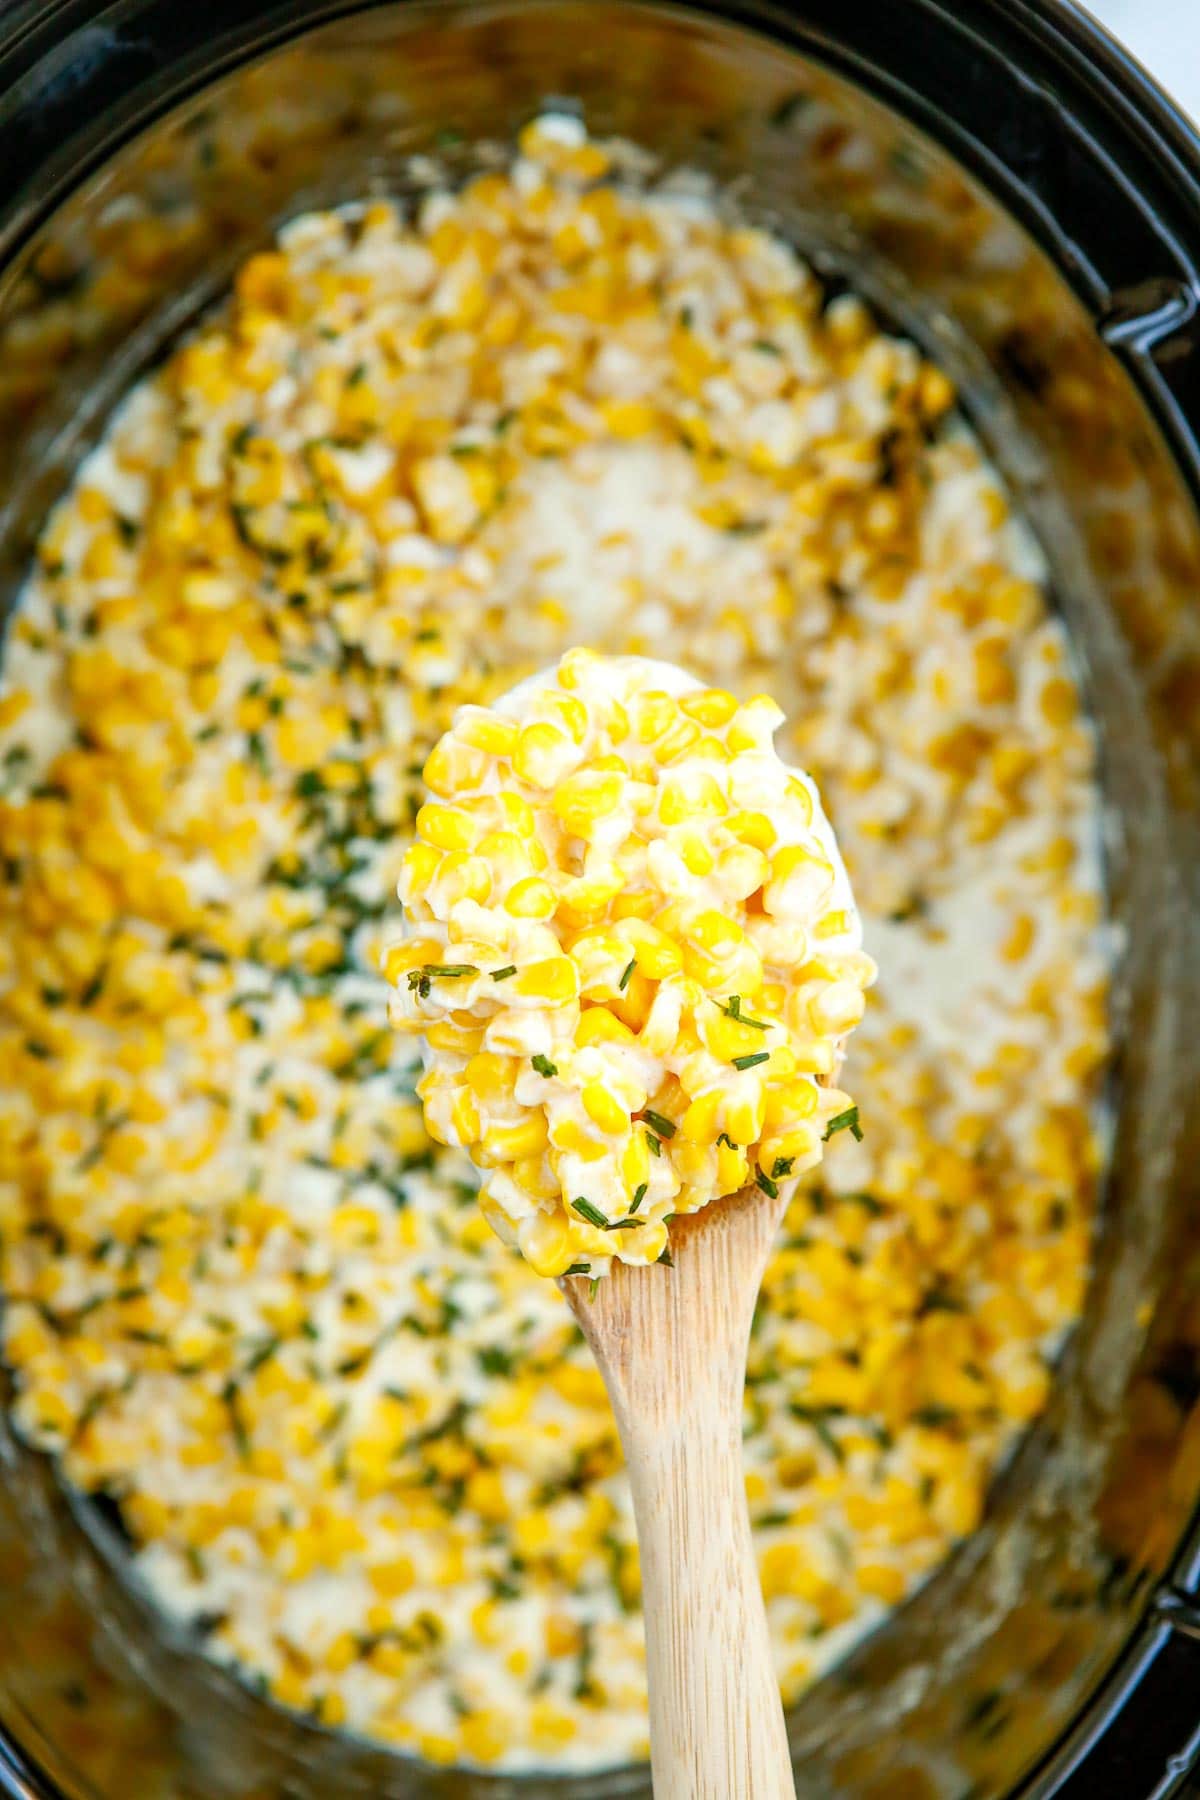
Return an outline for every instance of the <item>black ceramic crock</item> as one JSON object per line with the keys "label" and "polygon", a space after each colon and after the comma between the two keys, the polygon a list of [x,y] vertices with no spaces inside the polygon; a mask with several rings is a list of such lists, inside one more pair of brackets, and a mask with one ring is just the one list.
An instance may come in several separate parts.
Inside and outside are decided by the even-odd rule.
{"label": "black ceramic crock", "polygon": [[[1064,1354],[1051,1404],[993,1490],[984,1527],[895,1617],[804,1699],[789,1719],[801,1794],[813,1800],[1159,1799],[1184,1790],[1200,1751],[1200,1025],[1200,140],[1133,61],[1064,0],[811,0],[639,5],[603,0],[404,0],[374,6],[326,0],[0,0],[0,601],[11,604],[40,522],[122,391],[221,288],[233,264],[299,207],[404,185],[406,158],[430,150],[463,169],[478,138],[507,138],[549,98],[730,183],[741,205],[791,236],[831,282],[852,281],[944,361],[1046,550],[1100,733],[1110,818],[1109,882],[1127,945],[1115,996],[1114,1147],[1085,1319]],[[389,1800],[600,1800],[649,1792],[644,1769],[513,1779],[422,1766],[289,1717],[163,1631],[120,1574],[121,1546],[102,1518],[65,1500],[46,1466],[0,1429],[0,1793],[26,1800]]]}

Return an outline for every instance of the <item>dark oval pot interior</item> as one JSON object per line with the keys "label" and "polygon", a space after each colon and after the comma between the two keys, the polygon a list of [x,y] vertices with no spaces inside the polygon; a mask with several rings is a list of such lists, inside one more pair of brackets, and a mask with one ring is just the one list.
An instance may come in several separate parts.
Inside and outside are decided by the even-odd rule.
{"label": "dark oval pot interior", "polygon": [[[437,148],[454,164],[479,137],[507,139],[550,96],[579,105],[597,131],[621,133],[732,183],[741,205],[790,236],[830,279],[849,279],[944,363],[1044,545],[1103,742],[1112,904],[1127,943],[1115,997],[1114,1148],[1086,1317],[1065,1354],[1051,1403],[996,1486],[983,1528],[926,1587],[797,1706],[789,1722],[803,1796],[988,1798],[1012,1792],[1147,1795],[1192,1739],[1200,1671],[1191,1601],[1200,1555],[1188,1535],[1200,1484],[1200,1353],[1197,1083],[1200,676],[1199,388],[1200,147],[1163,100],[1103,36],[1061,5],[1001,0],[669,6],[576,0],[351,5],[57,0],[0,17],[0,587],[10,605],[41,520],[126,388],[284,216],[402,182],[412,152]],[[579,1800],[649,1792],[642,1768],[577,1779],[438,1773],[291,1719],[163,1635],[114,1571],[120,1549],[65,1502],[43,1462],[0,1433],[0,1792],[73,1796],[439,1796]],[[95,221],[123,196],[162,223],[152,258],[96,243]]]}

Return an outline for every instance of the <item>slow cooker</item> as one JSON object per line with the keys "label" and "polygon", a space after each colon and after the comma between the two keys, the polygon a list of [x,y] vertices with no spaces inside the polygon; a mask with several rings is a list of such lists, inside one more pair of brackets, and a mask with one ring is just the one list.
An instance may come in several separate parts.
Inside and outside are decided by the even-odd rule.
{"label": "slow cooker", "polygon": [[[1043,544],[1081,660],[1104,755],[1110,896],[1124,945],[1114,1008],[1111,1160],[1086,1315],[1062,1357],[1051,1402],[995,1485],[983,1526],[924,1588],[796,1706],[788,1723],[801,1794],[833,1800],[991,1800],[1002,1795],[1138,1799],[1188,1792],[1200,1741],[1200,981],[1200,139],[1127,56],[1064,0],[738,0],[684,5],[597,0],[229,0],[12,0],[0,9],[0,583],[11,604],[41,521],[128,386],[222,288],[233,265],[294,211],[400,185],[412,155],[431,150],[466,170],[479,140],[507,141],[547,101],[718,178],[748,212],[788,235],[829,282],[849,281],[942,361]],[[162,1627],[127,1584],[101,1518],[84,1521],[47,1466],[0,1426],[0,1792],[24,1800],[303,1800],[312,1795],[584,1800],[649,1792],[645,1769],[516,1778],[428,1768],[272,1708]]]}

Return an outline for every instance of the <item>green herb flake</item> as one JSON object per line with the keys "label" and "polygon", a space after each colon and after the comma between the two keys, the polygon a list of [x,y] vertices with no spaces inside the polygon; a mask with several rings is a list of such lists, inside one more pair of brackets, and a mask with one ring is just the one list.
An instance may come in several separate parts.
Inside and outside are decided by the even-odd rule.
{"label": "green herb flake", "polygon": [[497,982],[508,979],[517,973],[517,965],[508,965],[500,969],[490,972],[490,978],[495,982]]}
{"label": "green herb flake", "polygon": [[225,1384],[221,1392],[221,1398],[226,1408],[232,1433],[240,1458],[244,1461],[248,1461],[251,1455],[252,1448],[249,1436],[239,1403],[239,1391],[237,1382],[231,1378]]}
{"label": "green herb flake", "polygon": [[544,1055],[539,1053],[530,1059],[533,1069],[545,1078],[552,1078],[558,1074],[557,1065]]}
{"label": "green herb flake", "polygon": [[660,1139],[651,1132],[646,1130],[645,1136],[651,1153],[656,1156],[661,1157],[662,1153],[662,1147]]}
{"label": "green herb flake", "polygon": [[608,1231],[611,1227],[607,1216],[588,1199],[581,1197],[572,1200],[571,1207],[584,1220],[598,1229]]}
{"label": "green herb flake", "polygon": [[776,1181],[766,1174],[760,1165],[755,1171],[755,1183],[766,1195],[772,1198],[777,1198],[779,1190]]}
{"label": "green herb flake", "polygon": [[826,1142],[838,1132],[848,1129],[855,1140],[861,1142],[863,1138],[863,1132],[859,1120],[859,1108],[855,1105],[830,1119],[824,1131],[822,1141]]}
{"label": "green herb flake", "polygon": [[426,965],[408,972],[408,987],[410,991],[416,991],[421,999],[429,996],[433,979],[454,979],[471,977],[479,974],[479,969],[473,965],[462,964],[458,965]]}
{"label": "green herb flake", "polygon": [[620,991],[624,991],[628,985],[636,968],[636,957],[630,960],[623,971],[618,984]]}
{"label": "green herb flake", "polygon": [[647,1124],[663,1139],[670,1139],[676,1134],[677,1128],[676,1124],[662,1115],[650,1109],[644,1109],[642,1116]]}
{"label": "green herb flake", "polygon": [[740,1071],[744,1071],[768,1061],[770,1056],[770,1051],[763,1051],[733,1058],[733,1066]]}
{"label": "green herb flake", "polygon": [[633,1196],[630,1208],[630,1215],[635,1214],[640,1207],[645,1197],[648,1190],[648,1183],[642,1182],[636,1189]]}
{"label": "green herb flake", "polygon": [[733,993],[729,998],[727,1003],[721,1009],[725,1014],[741,1024],[756,1030],[769,1030],[769,1023],[744,1015],[741,1010],[741,996]]}

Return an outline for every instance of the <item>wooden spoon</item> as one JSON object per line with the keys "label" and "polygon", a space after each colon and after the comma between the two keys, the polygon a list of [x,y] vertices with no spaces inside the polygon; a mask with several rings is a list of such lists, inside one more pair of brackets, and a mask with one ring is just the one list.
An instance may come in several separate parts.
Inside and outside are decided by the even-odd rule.
{"label": "wooden spoon", "polygon": [[795,1791],[780,1695],[751,1538],[742,1464],[742,1405],[749,1330],[763,1274],[787,1201],[751,1187],[671,1222],[672,1267],[614,1264],[591,1298],[588,1279],[566,1276],[559,1282],[600,1368],[613,1406],[628,1467],[640,1548],[648,1673],[652,1775],[655,1800],[794,1800]]}

